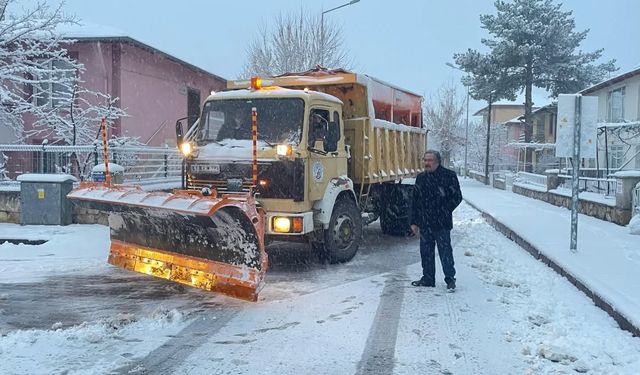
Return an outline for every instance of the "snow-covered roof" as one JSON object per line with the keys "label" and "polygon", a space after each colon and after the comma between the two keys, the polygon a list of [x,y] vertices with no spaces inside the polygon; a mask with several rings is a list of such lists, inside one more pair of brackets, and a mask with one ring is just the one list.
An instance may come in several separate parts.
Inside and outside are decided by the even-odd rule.
{"label": "snow-covered roof", "polygon": [[59,35],[66,39],[102,38],[125,37],[131,37],[125,31],[108,26],[91,23],[83,21],[81,21],[77,24],[61,24],[57,26],[55,32]]}
{"label": "snow-covered roof", "polygon": [[520,120],[523,119],[523,115],[519,115],[511,119],[504,122],[503,124],[507,125],[514,124],[521,124],[524,122]]}
{"label": "snow-covered roof", "polygon": [[61,25],[56,28],[56,32],[65,39],[74,40],[78,42],[117,42],[128,43],[152,53],[161,55],[175,62],[188,67],[196,71],[226,82],[227,80],[204,69],[194,65],[184,60],[143,42],[138,37],[134,38],[124,31],[119,29],[107,26],[82,21],[77,24],[67,24]]}
{"label": "snow-covered roof", "polygon": [[557,102],[552,102],[552,103],[545,105],[532,111],[532,114],[535,114],[546,111],[550,111],[557,110]]}
{"label": "snow-covered roof", "polygon": [[585,94],[590,94],[607,87],[623,81],[640,74],[640,66],[631,69],[616,76],[603,81],[585,89],[578,93]]}
{"label": "snow-covered roof", "polygon": [[[516,107],[522,107],[524,110],[524,104],[520,104],[512,102],[499,101],[491,104],[492,108],[501,107],[501,108]],[[473,116],[477,116],[482,115],[488,110],[488,105],[478,110],[475,114],[474,112]]]}

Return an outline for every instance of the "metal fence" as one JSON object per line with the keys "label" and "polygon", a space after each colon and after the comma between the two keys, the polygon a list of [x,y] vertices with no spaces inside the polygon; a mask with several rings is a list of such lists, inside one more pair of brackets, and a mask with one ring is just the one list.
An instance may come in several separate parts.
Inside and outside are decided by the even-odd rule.
{"label": "metal fence", "polygon": [[[615,197],[618,183],[617,179],[598,178],[586,177],[579,177],[579,191],[584,192],[591,192],[604,195],[604,196]],[[560,174],[558,176],[560,180],[560,188],[572,189],[572,176]]]}
{"label": "metal fence", "polygon": [[[2,183],[9,186],[18,175],[26,173],[66,173],[74,176],[81,180],[86,180],[90,177],[93,167],[104,162],[103,147],[98,145],[65,146],[45,145],[0,145],[0,155],[5,155],[0,160],[4,162],[0,169],[4,171],[3,175],[10,180]],[[148,184],[176,181],[180,181],[182,158],[178,151],[172,148],[128,146],[109,147],[109,162],[121,165],[124,169],[124,180],[129,183]]]}

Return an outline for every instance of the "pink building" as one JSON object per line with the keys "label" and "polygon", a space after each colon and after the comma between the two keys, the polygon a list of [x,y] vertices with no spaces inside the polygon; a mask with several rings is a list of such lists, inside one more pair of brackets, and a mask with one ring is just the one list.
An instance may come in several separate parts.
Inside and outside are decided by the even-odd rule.
{"label": "pink building", "polygon": [[[197,119],[202,104],[211,91],[218,91],[226,87],[226,80],[205,70],[116,31],[94,26],[80,26],[62,32],[65,38],[76,41],[66,46],[70,56],[84,65],[86,69],[80,78],[83,88],[108,94],[119,99],[119,106],[127,111],[128,116],[117,121],[111,131],[112,135],[138,137],[140,142],[153,146],[175,145],[175,123],[178,118],[189,117],[189,124]],[[25,127],[29,129],[32,119],[25,116]],[[30,143],[39,143],[41,140],[31,138]]]}

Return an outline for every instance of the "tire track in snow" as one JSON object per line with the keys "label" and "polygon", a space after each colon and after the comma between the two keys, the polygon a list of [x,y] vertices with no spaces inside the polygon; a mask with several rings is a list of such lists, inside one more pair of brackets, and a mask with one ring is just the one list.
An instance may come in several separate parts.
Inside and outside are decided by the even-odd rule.
{"label": "tire track in snow", "polygon": [[374,374],[378,375],[393,374],[395,359],[395,350],[400,314],[406,286],[408,280],[405,274],[396,273],[388,275],[382,292],[380,301],[371,327],[361,359],[358,365],[356,374],[360,375],[365,374]]}
{"label": "tire track in snow", "polygon": [[213,335],[226,325],[240,310],[233,308],[222,308],[208,315],[200,315],[195,320],[176,335],[172,337],[162,345],[149,353],[144,358],[135,359],[129,364],[112,371],[111,374],[143,375],[150,374],[173,374],[175,368],[179,367],[189,356],[193,352],[201,346]]}

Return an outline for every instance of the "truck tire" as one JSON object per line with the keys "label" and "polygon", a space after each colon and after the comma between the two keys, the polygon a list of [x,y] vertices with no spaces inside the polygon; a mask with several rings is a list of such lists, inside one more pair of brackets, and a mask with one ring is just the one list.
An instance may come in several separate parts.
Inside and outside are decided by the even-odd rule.
{"label": "truck tire", "polygon": [[352,259],[356,254],[362,239],[362,220],[361,213],[356,204],[352,199],[341,198],[337,202],[333,209],[328,228],[324,232],[324,245],[317,244],[313,247],[319,251],[320,258],[332,264],[346,262]]}
{"label": "truck tire", "polygon": [[395,184],[386,186],[381,204],[380,221],[381,230],[385,234],[396,236],[404,236],[410,234],[410,227],[413,187],[412,185]]}

